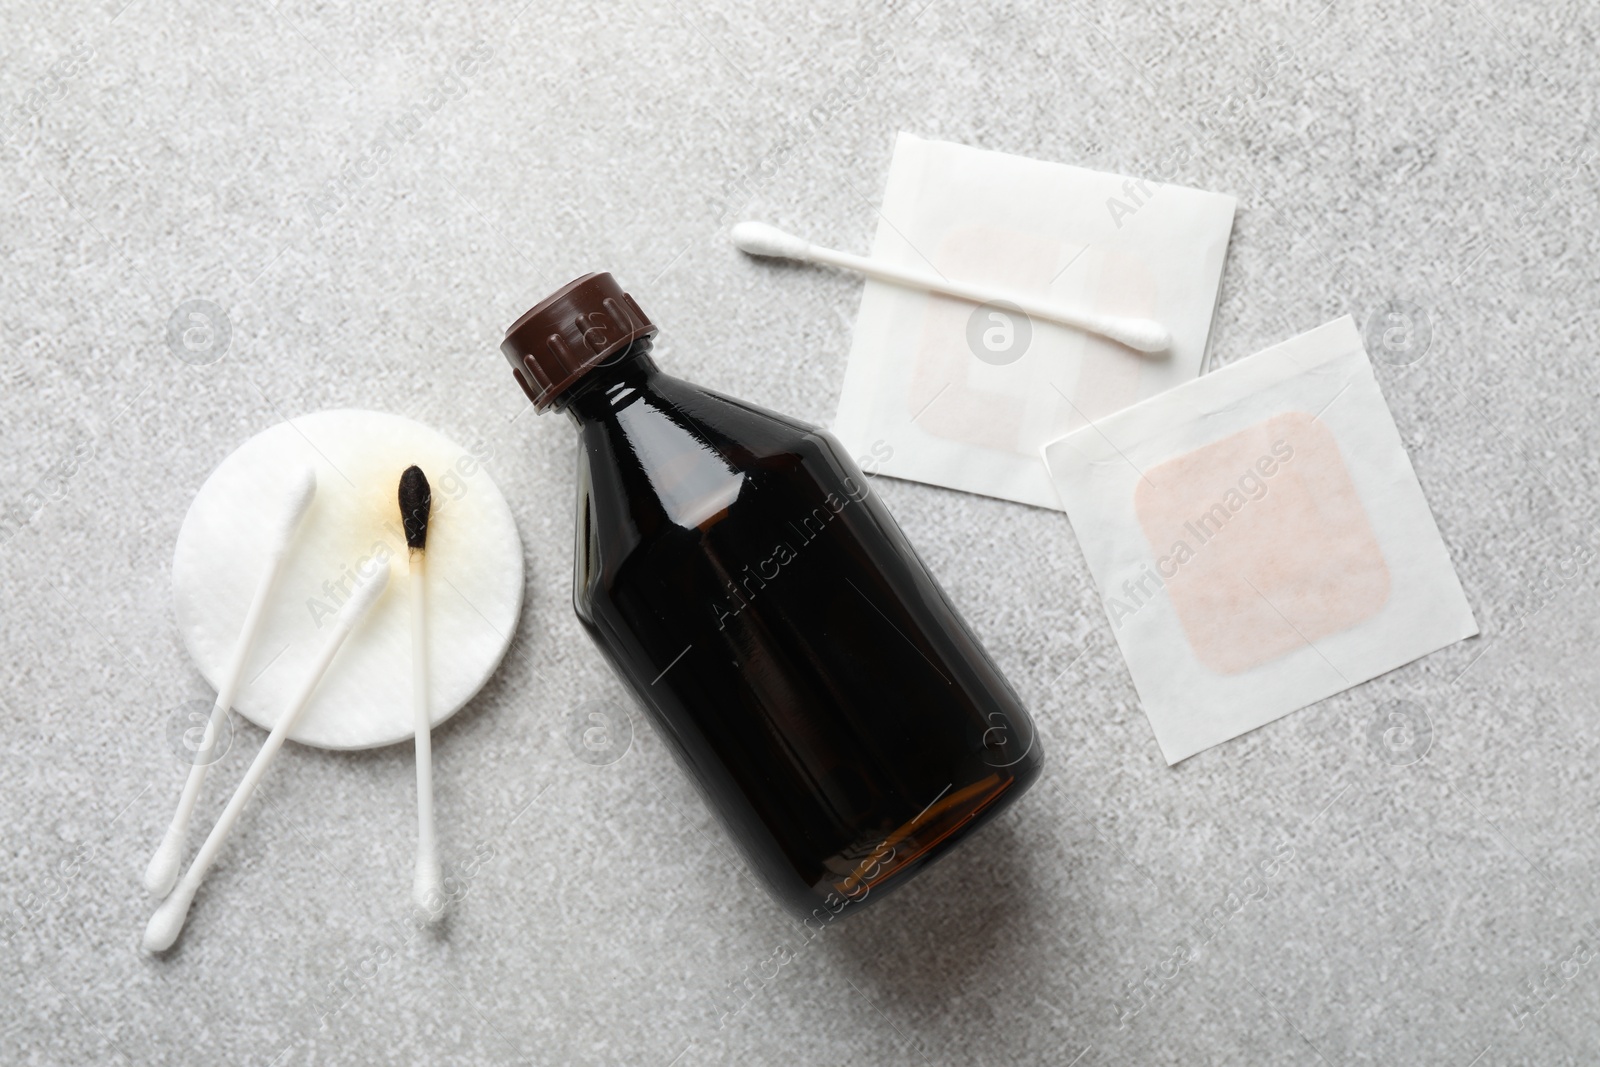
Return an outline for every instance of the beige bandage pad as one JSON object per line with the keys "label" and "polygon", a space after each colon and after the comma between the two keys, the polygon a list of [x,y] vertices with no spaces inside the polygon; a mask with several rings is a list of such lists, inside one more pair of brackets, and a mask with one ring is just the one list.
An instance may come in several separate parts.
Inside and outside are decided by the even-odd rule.
{"label": "beige bandage pad", "polygon": [[1233,675],[1368,619],[1386,602],[1390,588],[1389,572],[1332,432],[1307,412],[1280,414],[1148,470],[1135,489],[1135,508],[1174,609],[1198,660],[1217,671]]}

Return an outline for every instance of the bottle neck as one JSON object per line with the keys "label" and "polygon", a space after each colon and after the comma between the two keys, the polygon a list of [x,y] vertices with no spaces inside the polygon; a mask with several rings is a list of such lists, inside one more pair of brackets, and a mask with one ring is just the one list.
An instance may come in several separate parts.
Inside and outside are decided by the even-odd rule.
{"label": "bottle neck", "polygon": [[577,424],[610,418],[619,410],[632,403],[649,390],[651,381],[661,373],[651,356],[652,338],[646,337],[637,340],[601,365],[591,369],[582,380],[568,390],[555,404]]}

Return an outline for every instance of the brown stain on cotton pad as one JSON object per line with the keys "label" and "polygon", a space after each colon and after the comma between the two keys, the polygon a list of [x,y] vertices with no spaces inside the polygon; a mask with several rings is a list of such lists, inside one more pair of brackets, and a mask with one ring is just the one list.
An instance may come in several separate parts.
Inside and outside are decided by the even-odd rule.
{"label": "brown stain on cotton pad", "polygon": [[1390,574],[1333,433],[1313,415],[1294,411],[1274,417],[1152,468],[1136,487],[1134,505],[1176,615],[1199,662],[1221,674],[1238,674],[1373,617],[1389,599]]}

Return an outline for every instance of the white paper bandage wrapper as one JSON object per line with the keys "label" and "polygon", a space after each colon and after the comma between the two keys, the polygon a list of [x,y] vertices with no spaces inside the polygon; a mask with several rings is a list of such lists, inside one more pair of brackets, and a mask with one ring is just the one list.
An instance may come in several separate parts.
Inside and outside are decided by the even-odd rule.
{"label": "white paper bandage wrapper", "polygon": [[1038,454],[1042,446],[1081,425],[1197,377],[1206,351],[1236,202],[1228,196],[901,134],[896,142],[872,253],[875,259],[960,281],[993,284],[1096,314],[1152,318],[1168,328],[1173,343],[1167,355],[1149,356],[1088,333],[1004,310],[870,280],[865,283],[834,431],[870,471],[1053,509],[1060,506]]}
{"label": "white paper bandage wrapper", "polygon": [[299,417],[259,433],[226,458],[201,487],[179,532],[173,569],[176,616],[184,642],[203,675],[215,688],[231,655],[268,551],[266,509],[277,506],[298,466],[309,465],[317,472],[318,493],[291,546],[243,675],[234,709],[269,730],[317,654],[357,568],[381,564],[393,569],[390,588],[344,645],[289,737],[296,742],[331,749],[360,749],[407,740],[413,736],[407,549],[399,519],[397,488],[401,471],[416,463],[430,479],[433,503],[427,538],[431,711],[435,726],[459,710],[494,673],[515,631],[523,595],[523,549],[508,505],[482,464],[483,454],[469,451],[429,427],[392,414],[338,409]]}
{"label": "white paper bandage wrapper", "polygon": [[1479,632],[1354,325],[1347,316],[1086,427],[1044,448],[1045,459],[1089,566],[1161,749],[1169,764]]}

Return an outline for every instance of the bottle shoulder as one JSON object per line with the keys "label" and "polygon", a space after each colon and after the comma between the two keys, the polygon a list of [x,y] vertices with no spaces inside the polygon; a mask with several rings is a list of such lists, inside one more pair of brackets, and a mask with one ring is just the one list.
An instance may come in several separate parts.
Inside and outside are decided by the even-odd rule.
{"label": "bottle shoulder", "polygon": [[657,374],[648,386],[600,419],[587,419],[579,424],[582,457],[597,473],[608,468],[626,477],[642,475],[658,490],[687,480],[703,483],[750,470],[786,469],[820,463],[848,475],[850,464],[838,439],[822,427],[680,379]]}
{"label": "bottle shoulder", "polygon": [[710,437],[725,446],[757,458],[767,457],[811,449],[819,437],[832,440],[826,430],[800,419],[779,413],[751,402],[682,380],[664,376],[657,391],[659,395],[702,426]]}
{"label": "bottle shoulder", "polygon": [[826,500],[854,492],[861,476],[834,437],[819,427],[698,386],[668,379],[617,409],[607,419],[584,422],[579,460],[578,596],[582,601],[607,594],[622,573],[704,553],[739,529],[761,524],[763,514],[807,513]]}

